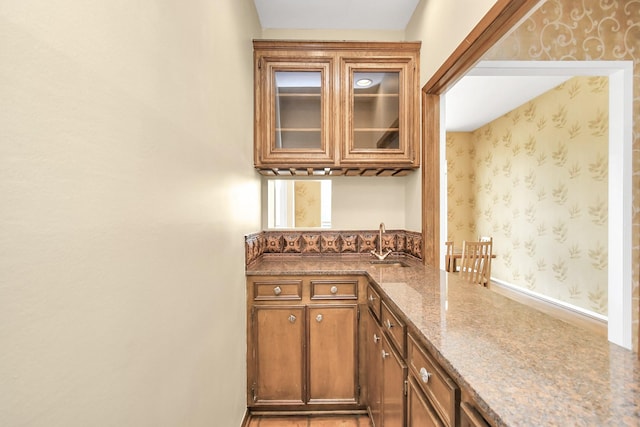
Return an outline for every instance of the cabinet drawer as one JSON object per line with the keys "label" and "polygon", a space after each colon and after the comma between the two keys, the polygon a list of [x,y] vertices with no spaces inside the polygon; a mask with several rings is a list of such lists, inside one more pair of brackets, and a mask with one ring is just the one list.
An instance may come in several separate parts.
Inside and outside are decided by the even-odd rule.
{"label": "cabinet drawer", "polygon": [[322,299],[357,300],[358,286],[358,282],[357,278],[352,280],[311,280],[310,284],[311,286],[311,299],[315,300]]}
{"label": "cabinet drawer", "polygon": [[405,348],[406,326],[387,306],[384,301],[381,304],[381,316],[382,326],[389,334],[391,339],[394,343],[399,351],[402,357],[404,357],[406,353]]}
{"label": "cabinet drawer", "polygon": [[408,337],[408,360],[409,368],[418,380],[418,384],[432,404],[434,408],[446,425],[452,427],[456,425],[457,406],[460,398],[459,389],[450,377],[446,374],[435,360],[415,342],[412,336]]}
{"label": "cabinet drawer", "polygon": [[371,285],[367,285],[367,302],[368,306],[374,314],[376,319],[380,320],[381,308],[381,302],[379,294],[376,291]]}
{"label": "cabinet drawer", "polygon": [[302,290],[302,280],[280,280],[278,281],[257,281],[253,283],[254,293],[254,300],[258,301],[263,300],[267,300],[271,301],[276,300],[301,300]]}

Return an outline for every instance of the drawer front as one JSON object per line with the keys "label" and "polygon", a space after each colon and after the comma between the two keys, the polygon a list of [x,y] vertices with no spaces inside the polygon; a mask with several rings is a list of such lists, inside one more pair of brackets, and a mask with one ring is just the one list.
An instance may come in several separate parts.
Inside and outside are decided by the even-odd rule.
{"label": "drawer front", "polygon": [[459,389],[453,381],[442,369],[437,362],[424,351],[419,346],[411,336],[408,337],[408,360],[409,368],[418,380],[418,385],[422,389],[434,408],[446,425],[452,427],[456,425],[457,408],[460,394]]}
{"label": "drawer front", "polygon": [[315,300],[326,299],[351,300],[357,299],[358,289],[358,280],[356,279],[351,280],[347,279],[335,280],[326,280],[311,280],[310,284],[311,292],[311,299]]}
{"label": "drawer front", "polygon": [[404,358],[406,354],[405,344],[406,340],[406,325],[398,319],[398,318],[383,301],[381,304],[381,316],[382,328],[387,331],[391,339],[394,343],[402,356]]}
{"label": "drawer front", "polygon": [[379,320],[381,313],[381,302],[379,294],[376,291],[371,285],[367,285],[367,302],[368,306],[374,314],[376,319]]}
{"label": "drawer front", "polygon": [[291,300],[301,300],[302,296],[302,280],[281,280],[277,281],[256,281],[253,286],[254,290],[254,300],[258,301]]}

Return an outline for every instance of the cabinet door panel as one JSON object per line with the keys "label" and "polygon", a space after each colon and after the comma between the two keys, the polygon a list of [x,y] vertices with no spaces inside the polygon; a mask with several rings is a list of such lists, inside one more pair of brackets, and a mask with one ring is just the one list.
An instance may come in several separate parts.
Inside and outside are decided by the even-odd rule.
{"label": "cabinet door panel", "polygon": [[382,334],[381,329],[377,322],[372,311],[368,310],[366,333],[366,344],[365,346],[367,354],[366,362],[367,366],[366,369],[368,400],[369,411],[373,427],[382,427],[381,417],[382,397],[382,359],[381,355],[382,347]]}
{"label": "cabinet door panel", "polygon": [[333,164],[335,152],[331,111],[333,102],[332,87],[333,58],[331,56],[310,58],[275,58],[270,56],[268,52],[257,53],[255,118],[256,122],[255,159],[256,165],[278,165],[284,167],[295,164]]}
{"label": "cabinet door panel", "polygon": [[392,347],[386,336],[383,335],[381,356],[383,360],[383,396],[382,415],[384,427],[404,427],[405,423],[405,401],[404,386],[407,375],[407,367],[403,360]]}
{"label": "cabinet door panel", "polygon": [[308,310],[309,336],[309,403],[357,403],[357,305],[333,305],[309,306]]}
{"label": "cabinet door panel", "polygon": [[342,96],[346,110],[342,116],[343,126],[341,162],[345,164],[356,164],[361,165],[387,162],[398,165],[405,164],[411,166],[417,165],[415,143],[418,139],[418,113],[417,98],[413,94],[413,88],[417,87],[417,83],[413,56],[393,58],[393,60],[369,57],[365,59],[345,58],[341,63]]}
{"label": "cabinet door panel", "polygon": [[439,418],[418,386],[414,377],[410,374],[409,378],[407,404],[407,409],[408,427],[443,427],[444,425]]}
{"label": "cabinet door panel", "polygon": [[254,389],[254,402],[258,404],[304,404],[304,379],[305,365],[304,361],[305,323],[305,308],[301,306],[255,306],[254,317],[254,370],[256,374]]}

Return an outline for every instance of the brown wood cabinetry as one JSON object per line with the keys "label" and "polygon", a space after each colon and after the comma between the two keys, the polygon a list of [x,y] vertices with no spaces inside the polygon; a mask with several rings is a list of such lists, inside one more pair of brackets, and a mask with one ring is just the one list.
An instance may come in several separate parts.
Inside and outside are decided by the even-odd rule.
{"label": "brown wood cabinetry", "polygon": [[[256,305],[252,311],[255,360],[254,366],[253,399],[256,404],[265,404],[300,405],[304,403],[305,364],[304,362],[305,310],[304,306],[282,306]],[[285,369],[287,374],[283,375]]]}
{"label": "brown wood cabinetry", "polygon": [[383,370],[381,353],[382,351],[382,332],[377,320],[374,315],[372,310],[368,310],[367,315],[367,321],[365,338],[366,364],[366,378],[368,395],[367,396],[367,402],[373,427],[378,427],[382,426],[382,390]]}
{"label": "brown wood cabinetry", "polygon": [[470,403],[466,402],[462,402],[460,405],[460,427],[489,427],[489,425],[482,416]]}
{"label": "brown wood cabinetry", "polygon": [[[367,371],[366,369],[369,411],[374,427],[401,427],[405,426],[407,366],[401,353],[397,347],[396,340],[391,333],[391,328],[380,324],[374,311],[380,307],[378,293],[370,286],[366,294],[376,296],[376,298],[368,298],[367,335],[366,333]],[[382,302],[382,316],[388,320],[391,314]]]}
{"label": "brown wood cabinetry", "polygon": [[264,175],[346,174],[351,175],[403,175],[419,166],[419,42],[339,42],[263,40],[254,40],[254,109],[255,113],[254,146],[254,165]]}
{"label": "brown wood cabinetry", "polygon": [[456,384],[426,350],[419,345],[413,336],[409,335],[408,342],[408,361],[409,369],[415,383],[428,399],[430,405],[435,411],[444,424],[449,427],[455,427],[457,423],[458,408],[460,400],[460,390]]}
{"label": "brown wood cabinetry", "polygon": [[444,426],[440,419],[433,409],[427,398],[423,394],[414,375],[410,373],[409,377],[407,403],[407,412],[408,416],[407,425],[409,427],[440,427]]}
{"label": "brown wood cabinetry", "polygon": [[269,276],[261,277],[254,276],[247,279],[247,324],[248,406],[255,408],[290,409],[356,409],[360,403],[360,372],[361,367],[359,345],[359,295],[364,295],[364,279],[356,277],[325,277],[307,276],[298,278]]}
{"label": "brown wood cabinetry", "polygon": [[388,302],[371,283],[366,290],[368,308],[366,342],[367,362],[366,379],[368,387],[367,403],[374,427],[404,426],[415,427],[443,426],[458,427],[459,421],[460,389],[446,372],[435,360],[426,349],[407,329],[406,321]]}

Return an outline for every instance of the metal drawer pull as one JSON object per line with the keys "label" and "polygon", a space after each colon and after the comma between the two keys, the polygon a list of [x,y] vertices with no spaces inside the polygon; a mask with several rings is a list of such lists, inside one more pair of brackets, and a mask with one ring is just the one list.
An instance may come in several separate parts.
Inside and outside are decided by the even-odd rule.
{"label": "metal drawer pull", "polygon": [[319,322],[320,322],[324,319],[323,318],[322,314],[318,314],[316,317],[316,321]]}
{"label": "metal drawer pull", "polygon": [[295,315],[291,314],[288,319],[290,322],[291,323],[295,323],[295,322],[297,319]]}
{"label": "metal drawer pull", "polygon": [[388,318],[385,322],[386,327],[389,329],[390,329],[394,326]]}
{"label": "metal drawer pull", "polygon": [[379,342],[381,338],[374,333],[373,336],[373,342],[375,343]]}
{"label": "metal drawer pull", "polygon": [[429,379],[432,374],[427,371],[426,368],[422,367],[419,372],[420,374],[421,379],[425,384],[428,383]]}
{"label": "metal drawer pull", "polygon": [[384,348],[381,352],[382,356],[382,359],[386,359],[389,355],[389,353],[385,352]]}
{"label": "metal drawer pull", "polygon": [[376,299],[373,295],[369,295],[368,299],[371,303],[372,302]]}
{"label": "metal drawer pull", "polygon": [[337,286],[332,286],[330,289],[331,294],[335,294],[339,291],[338,290]]}
{"label": "metal drawer pull", "polygon": [[280,295],[282,291],[280,287],[278,286],[276,286],[273,290],[273,291],[276,296]]}

